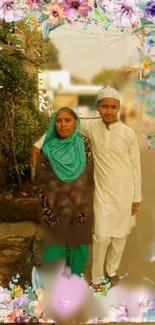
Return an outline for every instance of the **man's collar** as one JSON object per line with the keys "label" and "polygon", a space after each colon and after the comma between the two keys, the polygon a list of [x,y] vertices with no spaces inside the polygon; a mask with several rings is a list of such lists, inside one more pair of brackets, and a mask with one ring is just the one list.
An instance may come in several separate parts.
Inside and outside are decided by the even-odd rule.
{"label": "man's collar", "polygon": [[109,129],[110,130],[119,126],[120,124],[120,120],[117,120],[116,122],[109,125],[108,128],[107,128],[106,124],[102,121],[102,122],[104,126],[104,128]]}

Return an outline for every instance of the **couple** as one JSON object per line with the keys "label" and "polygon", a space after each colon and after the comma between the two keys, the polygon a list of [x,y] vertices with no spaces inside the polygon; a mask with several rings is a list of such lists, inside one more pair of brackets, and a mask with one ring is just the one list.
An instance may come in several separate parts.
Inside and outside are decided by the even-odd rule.
{"label": "couple", "polygon": [[[48,132],[38,141],[34,144],[32,156],[32,164],[36,166],[36,180],[40,189],[40,198],[42,206],[42,221],[46,229],[46,242],[44,252],[44,260],[49,261],[66,258],[66,247],[69,247],[70,254],[70,266],[72,273],[80,275],[86,266],[88,255],[88,246],[91,242],[93,221],[93,213],[95,220],[95,225],[93,239],[92,287],[95,292],[102,292],[104,288],[104,268],[112,286],[119,282],[117,271],[119,267],[128,236],[135,221],[135,217],[141,201],[141,169],[139,148],[135,134],[133,130],[119,121],[120,102],[120,95],[115,89],[108,87],[100,90],[97,96],[97,108],[101,118],[94,120],[79,120],[74,111],[66,107],[62,108],[53,116]],[[90,149],[87,144],[87,139],[91,141],[93,156],[93,164],[90,158]]]}

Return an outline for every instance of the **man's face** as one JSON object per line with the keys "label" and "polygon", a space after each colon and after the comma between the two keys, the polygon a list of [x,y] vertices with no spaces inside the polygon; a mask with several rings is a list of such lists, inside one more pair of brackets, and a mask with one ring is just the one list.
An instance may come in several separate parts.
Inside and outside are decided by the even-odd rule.
{"label": "man's face", "polygon": [[103,100],[102,98],[96,106],[102,119],[105,124],[111,124],[116,122],[117,121],[118,113],[120,109],[120,104],[119,100],[112,98],[104,98]]}

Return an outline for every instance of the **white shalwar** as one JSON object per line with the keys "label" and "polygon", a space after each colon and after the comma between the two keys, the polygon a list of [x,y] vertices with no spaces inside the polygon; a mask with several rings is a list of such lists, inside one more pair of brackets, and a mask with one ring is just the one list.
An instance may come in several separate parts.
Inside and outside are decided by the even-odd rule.
{"label": "white shalwar", "polygon": [[[95,182],[94,203],[95,227],[95,231],[93,249],[93,267],[92,276],[94,284],[100,283],[100,278],[103,274],[103,265],[105,261],[105,257],[107,250],[107,246],[111,243],[110,251],[108,252],[109,260],[107,260],[107,272],[109,276],[114,276],[119,266],[120,262],[125,246],[127,236],[135,223],[135,216],[131,216],[131,212],[132,202],[141,202],[141,175],[140,152],[136,136],[133,130],[119,121],[110,125],[108,130],[101,119],[91,120],[82,119],[81,122],[80,132],[85,136],[89,138],[91,142],[94,160],[94,178]],[[36,147],[41,148],[45,138],[45,134],[40,140],[35,143]]]}

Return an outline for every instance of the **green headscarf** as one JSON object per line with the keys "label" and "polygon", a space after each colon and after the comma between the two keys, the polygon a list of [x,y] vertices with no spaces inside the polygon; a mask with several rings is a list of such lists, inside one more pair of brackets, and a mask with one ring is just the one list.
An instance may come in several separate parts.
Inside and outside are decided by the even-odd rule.
{"label": "green headscarf", "polygon": [[57,177],[61,180],[65,182],[71,182],[78,178],[84,171],[86,166],[86,156],[84,143],[81,135],[79,132],[80,124],[80,120],[77,116],[77,124],[76,128],[71,135],[67,138],[61,139],[59,138],[55,129],[55,126],[57,115],[59,112],[65,110],[74,113],[71,109],[65,107],[60,109],[59,111],[53,115],[48,132],[47,133],[42,149],[43,152],[49,159],[53,169]]}

